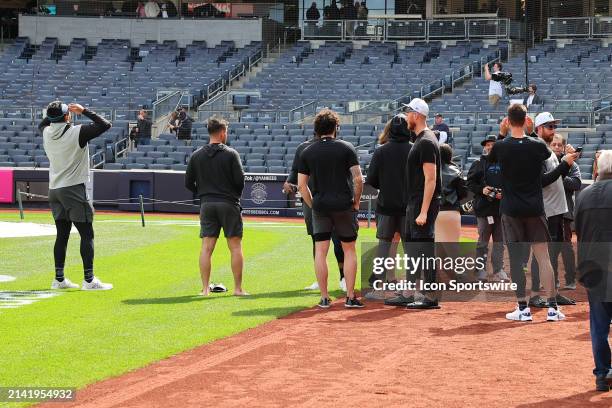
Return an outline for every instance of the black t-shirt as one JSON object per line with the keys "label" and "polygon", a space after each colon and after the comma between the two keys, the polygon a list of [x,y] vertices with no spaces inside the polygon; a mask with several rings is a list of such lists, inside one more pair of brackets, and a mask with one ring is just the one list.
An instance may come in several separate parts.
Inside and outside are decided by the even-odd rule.
{"label": "black t-shirt", "polygon": [[[296,149],[290,172],[286,181],[291,184],[297,185],[298,181],[298,174],[300,166],[301,160],[301,156],[302,152],[314,142],[318,141],[318,139],[310,139],[300,144]],[[313,180],[309,180],[309,186],[311,189],[313,188],[312,181]]]}
{"label": "black t-shirt", "polygon": [[544,210],[542,188],[542,173],[544,161],[550,157],[550,152],[544,141],[526,136],[522,138],[509,137],[495,143],[488,157],[489,162],[500,164],[502,180],[502,198],[500,208],[501,213],[513,217],[532,217],[544,215]]}
{"label": "black t-shirt", "polygon": [[309,179],[309,186],[312,185],[311,192],[313,197],[313,209],[317,211],[341,211],[349,209],[353,204],[354,192],[350,168],[359,164],[356,151],[352,144],[332,138],[327,137],[307,147],[300,156],[299,173],[309,175],[312,180],[312,184]]}
{"label": "black t-shirt", "polygon": [[441,193],[441,163],[439,146],[435,134],[429,129],[424,129],[417,137],[414,144],[411,149],[406,164],[406,188],[407,200],[410,202],[422,201],[424,193],[425,179],[423,168],[423,163],[432,163],[436,164],[436,184],[432,200],[440,199]]}

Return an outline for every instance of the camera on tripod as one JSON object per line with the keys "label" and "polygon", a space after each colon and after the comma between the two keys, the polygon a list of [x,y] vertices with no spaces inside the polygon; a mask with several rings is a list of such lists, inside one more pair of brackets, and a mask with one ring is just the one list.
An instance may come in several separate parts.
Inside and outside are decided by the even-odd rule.
{"label": "camera on tripod", "polygon": [[512,95],[523,93],[528,93],[528,87],[512,87],[513,78],[511,72],[496,72],[491,74],[492,81],[501,82],[504,86],[507,94]]}

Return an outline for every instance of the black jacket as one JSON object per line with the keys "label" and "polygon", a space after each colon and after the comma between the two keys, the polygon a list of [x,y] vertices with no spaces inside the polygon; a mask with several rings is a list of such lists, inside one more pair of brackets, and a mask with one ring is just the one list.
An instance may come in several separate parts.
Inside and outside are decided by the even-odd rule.
{"label": "black jacket", "polygon": [[307,20],[319,20],[320,16],[320,14],[319,10],[315,7],[312,7],[312,6],[307,10],[306,15]]}
{"label": "black jacket", "polygon": [[[539,105],[543,104],[543,101],[537,93],[534,96],[534,97],[531,104],[534,105]],[[529,94],[525,96],[523,100],[523,104],[526,106],[530,95]]]}
{"label": "black jacket", "polygon": [[150,120],[146,118],[144,119],[138,119],[137,124],[138,131],[137,136],[138,134],[138,139],[150,139],[151,137],[151,132],[152,124],[151,120]]}
{"label": "black jacket", "polygon": [[376,149],[372,157],[367,173],[367,178],[366,183],[379,190],[376,212],[383,215],[397,215],[401,216],[405,215],[407,204],[406,195],[404,191],[406,187],[406,176],[405,167],[408,155],[412,146],[408,137],[398,136],[391,134],[388,142]]}
{"label": "black jacket", "polygon": [[578,279],[598,301],[612,301],[612,285],[608,284],[610,269],[610,257],[612,253],[612,195],[612,179],[598,181],[583,190],[577,197],[575,212],[575,225],[578,242]]}
{"label": "black jacket", "polygon": [[[565,219],[573,220],[575,202],[574,198],[575,192],[580,190],[582,186],[581,173],[579,167],[575,162],[571,167],[567,176],[563,178],[563,182],[565,193],[568,210],[569,211],[563,215]],[[560,162],[563,156],[558,156]]]}
{"label": "black jacket", "polygon": [[460,207],[460,201],[467,197],[468,192],[465,181],[462,176],[461,171],[454,165],[443,164],[441,169],[442,191],[442,197],[440,207],[440,211],[445,211],[454,210],[459,211]]}
{"label": "black jacket", "polygon": [[191,139],[191,135],[193,119],[190,116],[183,112],[181,112],[178,118],[179,120],[178,133],[177,135],[178,139]]}
{"label": "black jacket", "polygon": [[223,144],[209,144],[197,150],[190,158],[186,173],[185,186],[199,197],[202,202],[227,202],[238,205],[244,188],[244,174],[239,155],[235,150]]}
{"label": "black jacket", "polygon": [[467,188],[474,193],[474,210],[477,217],[500,216],[500,200],[495,199],[491,200],[482,194],[482,190],[486,186],[501,188],[502,184],[501,175],[501,169],[497,163],[491,163],[487,160],[487,156],[482,155],[479,159],[472,163],[467,176]]}

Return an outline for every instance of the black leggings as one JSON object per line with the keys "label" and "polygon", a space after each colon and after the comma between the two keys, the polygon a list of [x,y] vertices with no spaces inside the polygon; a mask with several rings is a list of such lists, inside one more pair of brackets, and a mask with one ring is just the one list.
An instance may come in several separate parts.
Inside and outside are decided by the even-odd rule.
{"label": "black leggings", "polygon": [[[94,233],[92,223],[75,222],[74,224],[78,231],[81,238],[80,247],[80,251],[82,259],[84,272],[86,277],[93,275],[94,245]],[[57,231],[57,235],[54,250],[55,265],[56,269],[64,269],[66,254],[72,223],[71,221],[63,220],[55,221]]]}

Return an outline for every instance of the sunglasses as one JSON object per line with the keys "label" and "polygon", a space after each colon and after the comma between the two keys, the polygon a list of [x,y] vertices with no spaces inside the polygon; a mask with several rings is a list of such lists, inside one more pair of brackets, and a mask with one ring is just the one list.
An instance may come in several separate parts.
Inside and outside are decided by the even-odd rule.
{"label": "sunglasses", "polygon": [[551,130],[553,130],[557,128],[557,125],[555,124],[546,124],[542,126],[545,128]]}

